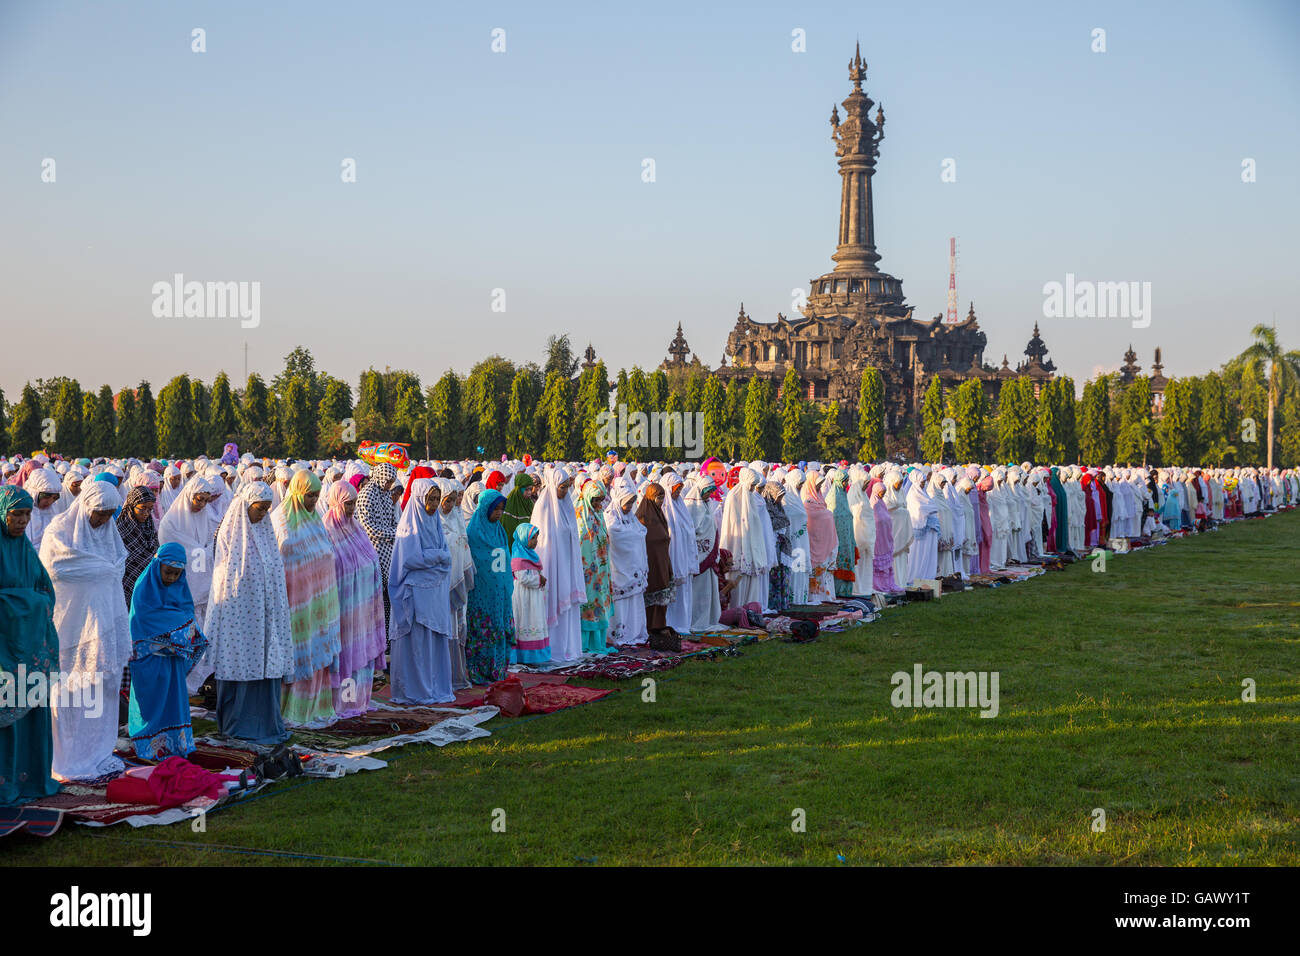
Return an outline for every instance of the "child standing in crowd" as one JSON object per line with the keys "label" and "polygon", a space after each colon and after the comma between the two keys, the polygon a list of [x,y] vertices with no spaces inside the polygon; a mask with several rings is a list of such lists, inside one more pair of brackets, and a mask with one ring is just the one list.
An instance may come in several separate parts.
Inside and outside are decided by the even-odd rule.
{"label": "child standing in crowd", "polygon": [[515,645],[511,651],[511,663],[530,665],[546,663],[552,659],[546,619],[546,580],[536,548],[539,538],[539,529],[531,523],[524,522],[517,525],[514,532],[511,556],[511,568],[515,584],[512,600],[515,628]]}

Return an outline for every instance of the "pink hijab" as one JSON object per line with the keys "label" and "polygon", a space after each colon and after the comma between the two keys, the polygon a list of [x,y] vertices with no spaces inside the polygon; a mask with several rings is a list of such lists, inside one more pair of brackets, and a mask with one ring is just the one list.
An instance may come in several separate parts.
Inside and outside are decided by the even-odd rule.
{"label": "pink hijab", "polygon": [[834,518],[829,510],[821,493],[815,486],[815,476],[810,474],[803,484],[801,490],[801,498],[805,505],[809,538],[810,562],[813,568],[826,567],[828,562],[838,549],[838,538]]}

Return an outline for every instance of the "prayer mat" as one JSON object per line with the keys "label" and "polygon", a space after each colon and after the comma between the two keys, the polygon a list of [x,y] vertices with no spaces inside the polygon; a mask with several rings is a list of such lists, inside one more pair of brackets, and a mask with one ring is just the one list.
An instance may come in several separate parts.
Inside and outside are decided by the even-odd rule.
{"label": "prayer mat", "polygon": [[[135,816],[149,816],[163,812],[166,808],[161,806],[132,803],[114,803],[107,799],[107,785],[65,784],[60,793],[34,801],[26,806],[60,811],[75,820],[106,825],[114,824]],[[207,800],[208,805],[215,805],[215,801]]]}
{"label": "prayer mat", "polygon": [[36,837],[49,837],[58,830],[63,820],[64,812],[60,810],[26,805],[22,806],[0,808],[0,838],[20,831]]}
{"label": "prayer mat", "polygon": [[219,772],[229,769],[241,770],[252,768],[257,758],[257,752],[232,746],[222,746],[196,741],[195,750],[186,759],[198,766],[213,772]]}
{"label": "prayer mat", "polygon": [[615,692],[615,689],[604,689],[547,682],[542,682],[525,689],[525,707],[522,714],[546,714],[601,699]]}
{"label": "prayer mat", "polygon": [[347,749],[358,743],[367,743],[398,736],[422,732],[459,715],[456,710],[436,710],[421,708],[370,711],[364,714],[344,719],[319,730],[302,730],[294,732],[292,742],[320,749]]}
{"label": "prayer mat", "polygon": [[[373,718],[402,714],[419,716],[425,727],[407,732],[384,736],[377,739],[357,737],[334,737],[326,744],[317,742],[326,731],[318,730],[296,732],[293,739],[293,751],[300,754],[324,751],[320,756],[331,757],[347,756],[351,757],[372,755],[387,749],[420,743],[440,746],[490,736],[490,732],[478,726],[498,715],[497,707],[487,706],[469,710],[460,710],[452,708],[399,708],[392,705],[380,705],[376,710],[362,716]],[[359,766],[354,769],[372,769],[367,766]],[[430,722],[436,714],[440,718],[435,722]]]}
{"label": "prayer mat", "polygon": [[607,656],[571,665],[561,670],[566,675],[577,676],[599,677],[616,681],[630,679],[649,673],[668,670],[679,666],[683,658],[663,657],[638,657],[620,655]]}

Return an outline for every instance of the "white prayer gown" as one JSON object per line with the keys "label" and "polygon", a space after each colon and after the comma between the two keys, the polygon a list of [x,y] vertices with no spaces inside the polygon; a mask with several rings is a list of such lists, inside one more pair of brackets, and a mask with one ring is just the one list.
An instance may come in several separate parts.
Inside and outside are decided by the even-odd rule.
{"label": "white prayer gown", "polygon": [[57,780],[89,780],[122,770],[124,765],[113,753],[118,739],[118,705],[122,673],[131,655],[129,619],[122,586],[127,553],[112,518],[98,528],[90,527],[90,512],[118,509],[123,501],[113,486],[105,482],[85,482],[75,505],[52,521],[44,534],[40,557],[53,582],[56,598],[53,620],[60,642],[60,668],[63,680],[59,693],[51,695],[54,731],[52,774]]}

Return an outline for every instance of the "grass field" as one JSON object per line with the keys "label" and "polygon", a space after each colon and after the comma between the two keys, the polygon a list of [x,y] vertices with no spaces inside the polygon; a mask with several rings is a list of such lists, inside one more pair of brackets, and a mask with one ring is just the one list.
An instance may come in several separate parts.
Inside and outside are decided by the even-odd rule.
{"label": "grass field", "polygon": [[[70,824],[48,841],[20,835],[0,841],[0,862],[10,865],[272,865],[341,862],[319,856],[410,864],[839,864],[1300,864],[1300,512],[1294,511],[1111,560],[1100,574],[1085,561],[1031,581],[889,611],[876,623],[801,646],[772,641],[747,647],[739,658],[689,664],[660,676],[650,704],[637,683],[600,702],[535,719],[489,721],[490,738],[440,749],[420,746],[389,752],[390,767],[337,780],[282,783],[248,805],[209,815],[205,834],[185,826],[93,830]],[[894,709],[890,676],[919,663],[928,669],[999,672],[1000,714],[985,720],[973,709]],[[1246,677],[1256,682],[1256,702],[1241,700]],[[1093,832],[1094,808],[1105,810],[1106,831]],[[505,833],[491,829],[496,809],[505,811]],[[797,808],[805,812],[806,832],[791,830]]]}

